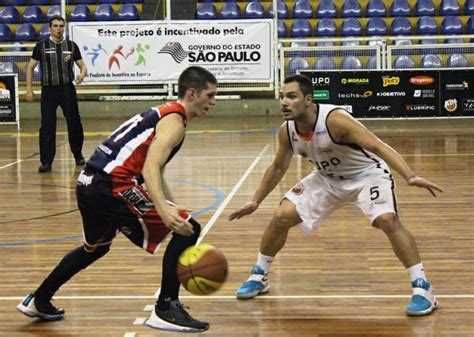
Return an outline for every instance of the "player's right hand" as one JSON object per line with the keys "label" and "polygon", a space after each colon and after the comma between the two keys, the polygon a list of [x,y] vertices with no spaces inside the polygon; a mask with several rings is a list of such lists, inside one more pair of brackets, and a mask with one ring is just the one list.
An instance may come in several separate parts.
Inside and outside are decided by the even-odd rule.
{"label": "player's right hand", "polygon": [[32,102],[34,99],[34,95],[33,91],[27,91],[25,97],[28,102]]}
{"label": "player's right hand", "polygon": [[242,217],[252,213],[259,207],[258,203],[254,201],[250,201],[240,208],[236,210],[229,215],[229,221],[231,221],[235,219],[239,219]]}
{"label": "player's right hand", "polygon": [[193,226],[185,219],[180,216],[183,212],[190,212],[192,211],[187,209],[176,205],[168,205],[166,210],[159,215],[167,227],[172,231],[176,233],[181,235],[188,236],[194,234]]}

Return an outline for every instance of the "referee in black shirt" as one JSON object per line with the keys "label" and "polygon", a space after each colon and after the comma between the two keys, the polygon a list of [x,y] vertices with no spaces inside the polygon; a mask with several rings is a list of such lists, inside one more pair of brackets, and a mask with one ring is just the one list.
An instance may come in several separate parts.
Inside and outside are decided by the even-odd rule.
{"label": "referee in black shirt", "polygon": [[85,163],[82,151],[84,136],[78,108],[76,91],[73,82],[74,78],[73,67],[74,61],[81,71],[75,78],[75,84],[80,84],[86,75],[87,71],[77,44],[64,38],[65,19],[57,15],[49,20],[50,37],[38,42],[34,48],[32,56],[27,67],[26,78],[27,91],[26,92],[26,101],[33,101],[32,79],[35,68],[40,61],[42,77],[41,83],[42,87],[41,94],[41,125],[39,138],[40,144],[40,155],[41,165],[38,172],[47,172],[51,171],[56,149],[56,107],[61,106],[67,123],[70,148],[75,158],[76,165],[84,165]]}

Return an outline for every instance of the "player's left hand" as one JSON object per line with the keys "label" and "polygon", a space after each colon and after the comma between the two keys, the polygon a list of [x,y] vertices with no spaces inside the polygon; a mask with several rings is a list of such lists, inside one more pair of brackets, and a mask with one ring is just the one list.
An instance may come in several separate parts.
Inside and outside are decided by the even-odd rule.
{"label": "player's left hand", "polygon": [[408,185],[410,186],[414,186],[422,188],[426,188],[435,198],[436,196],[436,192],[442,192],[444,191],[435,184],[421,177],[417,176],[411,176],[407,181]]}
{"label": "player's left hand", "polygon": [[75,83],[78,84],[82,83],[82,82],[84,78],[84,76],[80,74],[78,74],[75,79]]}

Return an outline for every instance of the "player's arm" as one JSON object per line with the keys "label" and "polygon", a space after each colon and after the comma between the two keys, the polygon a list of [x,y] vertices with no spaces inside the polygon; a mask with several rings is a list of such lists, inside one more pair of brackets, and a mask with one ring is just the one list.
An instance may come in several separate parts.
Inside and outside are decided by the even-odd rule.
{"label": "player's arm", "polygon": [[365,149],[375,154],[387,162],[387,164],[401,175],[407,182],[411,186],[426,188],[430,191],[433,196],[436,196],[435,191],[442,192],[442,190],[433,183],[423,178],[416,175],[398,152],[380,139],[363,125],[343,110],[336,110],[329,115],[327,122],[328,127],[332,136],[336,142],[346,144],[356,144]]}
{"label": "player's arm", "polygon": [[165,195],[166,187],[163,186],[163,170],[167,160],[173,149],[182,141],[185,131],[182,119],[178,114],[170,114],[163,118],[156,126],[156,135],[149,147],[143,169],[142,174],[147,187],[148,192],[159,214],[166,226],[176,233],[184,235],[189,235],[193,234],[192,226],[184,219],[180,216],[180,212],[187,210],[174,205],[167,204]]}
{"label": "player's arm", "polygon": [[26,97],[25,95],[26,100],[30,102],[33,101],[34,97],[34,93],[32,88],[32,84],[33,74],[35,68],[39,62],[39,61],[32,58],[30,58],[30,60],[27,66],[26,73]]}
{"label": "player's arm", "polygon": [[276,155],[272,163],[266,170],[257,190],[253,196],[252,200],[230,214],[229,220],[238,219],[255,211],[266,197],[276,186],[281,180],[287,171],[293,155],[293,152],[289,143],[288,134],[286,123],[283,123],[280,127],[278,135],[279,145]]}

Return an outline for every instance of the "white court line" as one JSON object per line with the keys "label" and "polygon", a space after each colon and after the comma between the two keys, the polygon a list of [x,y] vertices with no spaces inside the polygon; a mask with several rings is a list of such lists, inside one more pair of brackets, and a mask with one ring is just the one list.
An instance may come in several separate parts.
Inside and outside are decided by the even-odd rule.
{"label": "white court line", "polygon": [[140,317],[142,318],[137,318],[133,323],[133,325],[143,325],[145,322],[147,318],[146,318]]}
{"label": "white court line", "polygon": [[[402,295],[378,294],[380,295],[260,295],[252,300],[265,300],[308,299],[374,299],[381,298],[379,299],[393,298],[411,298],[412,294]],[[157,299],[153,296],[55,296],[54,299],[61,300],[129,300],[152,299]],[[213,295],[205,296],[186,295],[179,298],[189,300],[199,300],[203,299],[208,300],[237,300],[235,295],[229,295],[211,296]],[[474,298],[474,294],[435,294],[437,298],[462,299],[469,299]],[[5,301],[16,301],[24,299],[24,296],[1,296],[0,300]],[[143,310],[146,311],[155,306],[152,305],[146,305]]]}
{"label": "white court line", "polygon": [[7,164],[3,166],[0,166],[0,170],[6,168],[17,164],[26,160],[21,159],[19,160],[18,160],[14,162]]}

